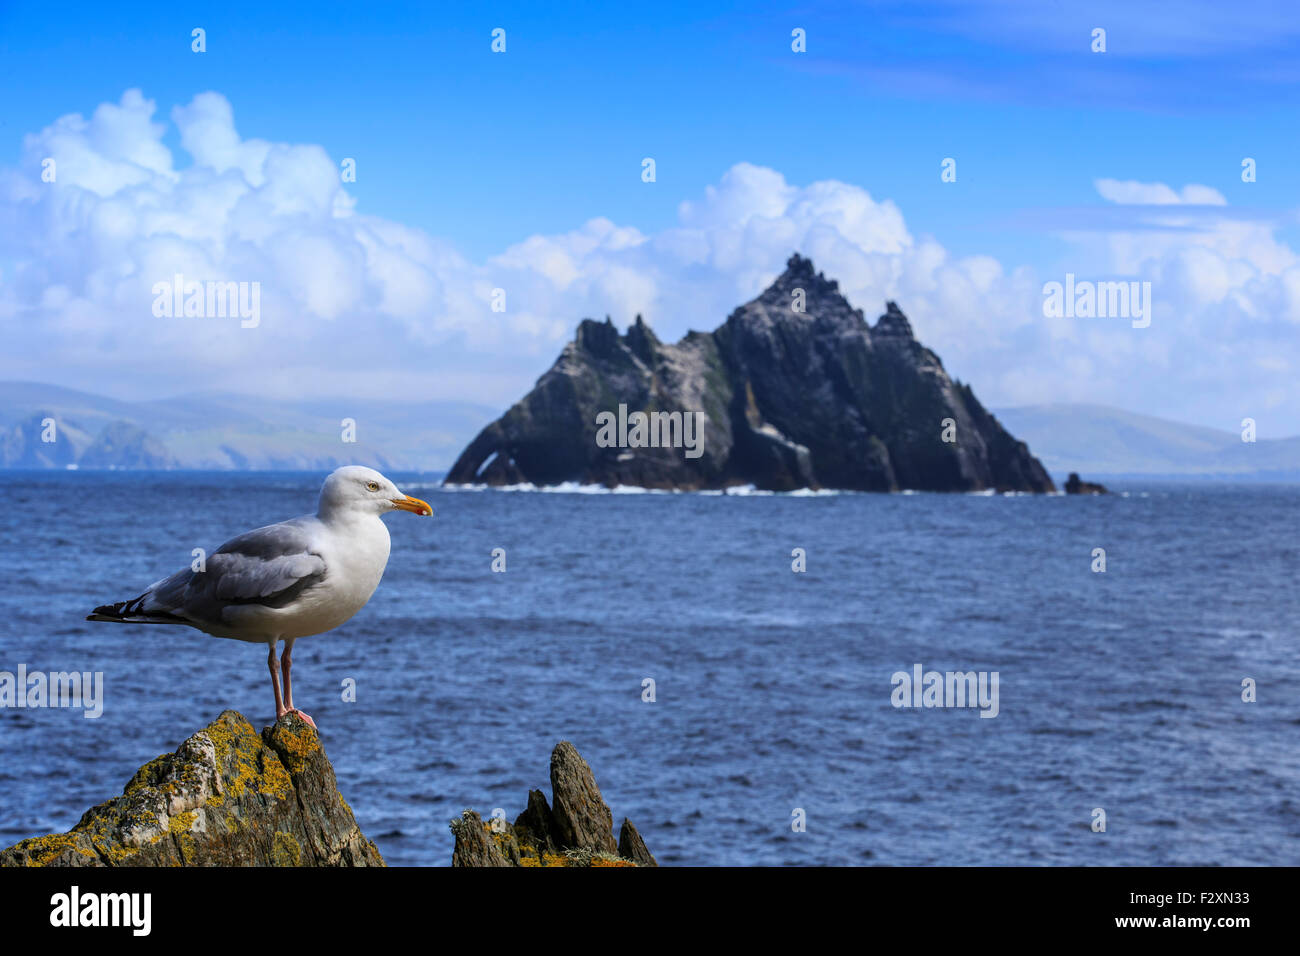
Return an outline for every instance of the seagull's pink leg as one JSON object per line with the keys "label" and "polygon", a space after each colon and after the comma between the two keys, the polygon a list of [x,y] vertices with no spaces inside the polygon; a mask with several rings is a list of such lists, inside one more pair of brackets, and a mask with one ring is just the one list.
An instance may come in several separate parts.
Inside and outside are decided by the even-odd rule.
{"label": "seagull's pink leg", "polygon": [[[276,656],[276,642],[272,641],[269,645],[268,667],[269,667],[275,700],[277,720],[284,715],[287,711],[282,698],[279,678],[280,666]],[[287,673],[286,675],[286,689],[287,685]]]}
{"label": "seagull's pink leg", "polygon": [[281,660],[284,676],[284,703],[287,713],[295,713],[314,728],[317,726],[309,715],[295,708],[293,704],[291,684],[291,670],[292,660],[291,655],[294,639],[286,639],[285,648]]}

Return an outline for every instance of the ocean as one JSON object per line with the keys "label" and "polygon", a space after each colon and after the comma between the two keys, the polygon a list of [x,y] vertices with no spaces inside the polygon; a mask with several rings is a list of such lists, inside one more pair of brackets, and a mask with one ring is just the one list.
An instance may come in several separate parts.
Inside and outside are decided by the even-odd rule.
{"label": "ocean", "polygon": [[[298,641],[294,654],[295,701],[315,718],[344,795],[390,865],[449,865],[453,843],[447,824],[465,808],[519,814],[531,787],[547,792],[549,751],[565,738],[588,760],[617,824],[629,816],[663,865],[1048,864],[1091,865],[1300,864],[1300,659],[1297,652],[1300,486],[1127,483],[1106,497],[903,494],[739,495],[442,490],[430,475],[392,474],[402,491],[430,500],[436,517],[388,516],[393,552],[380,590],[354,619],[333,633]],[[103,672],[103,715],[94,720],[73,709],[0,709],[0,844],[72,827],[87,808],[120,793],[136,769],[233,707],[261,728],[274,717],[264,649],[186,629],[85,623],[94,605],[125,599],[239,532],[313,510],[322,473],[0,472],[0,670]],[[897,707],[896,673],[910,674],[927,671],[998,674],[997,708]],[[496,549],[505,549],[505,572],[491,570]]]}

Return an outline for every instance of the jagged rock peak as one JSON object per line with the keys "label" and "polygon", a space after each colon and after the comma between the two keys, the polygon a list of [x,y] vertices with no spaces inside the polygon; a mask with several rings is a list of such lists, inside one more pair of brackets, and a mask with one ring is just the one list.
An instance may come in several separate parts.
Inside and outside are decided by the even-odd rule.
{"label": "jagged rock peak", "polygon": [[629,328],[625,336],[628,347],[644,362],[648,365],[652,363],[655,352],[660,343],[660,341],[638,312],[633,323]]}
{"label": "jagged rock peak", "polygon": [[876,324],[872,329],[873,335],[882,336],[892,336],[910,339],[915,337],[909,321],[905,315],[894,301],[890,300],[886,304],[886,312],[880,316]]}
{"label": "jagged rock peak", "polygon": [[804,257],[796,251],[790,257],[787,261],[787,267],[786,272],[793,276],[803,276],[810,277],[816,274],[815,266],[810,258]]}
{"label": "jagged rock peak", "polygon": [[860,326],[865,330],[866,322],[861,310],[854,307],[844,295],[837,280],[828,278],[814,266],[812,260],[795,252],[788,260],[786,269],[752,301],[736,309],[731,318],[743,321],[751,320],[757,317],[764,322],[774,317],[788,321],[804,322],[810,320],[828,321],[846,328]]}
{"label": "jagged rock peak", "polygon": [[597,786],[590,767],[571,743],[562,740],[553,750],[550,766],[552,802],[549,806],[541,790],[529,791],[527,807],[511,825],[499,817],[486,823],[476,811],[467,809],[449,824],[455,838],[452,867],[657,866],[635,826],[625,817],[617,841],[613,835],[613,817]]}
{"label": "jagged rock peak", "polygon": [[620,334],[610,318],[607,315],[603,322],[588,318],[582,320],[576,330],[574,342],[579,349],[603,357],[612,357],[619,349]]}
{"label": "jagged rock peak", "polygon": [[786,269],[763,294],[765,298],[774,293],[785,296],[796,288],[802,288],[809,294],[831,295],[839,293],[839,285],[837,280],[827,279],[823,273],[817,271],[811,259],[794,252],[788,260]]}

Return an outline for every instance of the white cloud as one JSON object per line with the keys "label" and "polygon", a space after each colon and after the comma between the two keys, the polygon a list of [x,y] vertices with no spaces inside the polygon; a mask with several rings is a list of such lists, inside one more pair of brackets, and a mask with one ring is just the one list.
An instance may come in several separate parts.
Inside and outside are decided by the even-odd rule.
{"label": "white cloud", "polygon": [[1123,181],[1103,178],[1096,181],[1095,186],[1099,194],[1109,201],[1122,204],[1157,205],[1226,205],[1227,201],[1222,194],[1208,186],[1193,184],[1186,185],[1180,193],[1163,183],[1145,183],[1133,180]]}
{"label": "white cloud", "polygon": [[[361,213],[339,178],[338,163],[317,146],[241,139],[227,100],[209,92],[170,112],[190,164],[172,157],[153,103],[134,90],[85,119],[69,115],[25,139],[21,168],[0,173],[0,329],[10,344],[0,375],[53,381],[112,392],[231,388],[282,394],[295,387],[410,398],[459,396],[501,406],[519,396],[552,360],[580,317],[610,315],[622,325],[641,312],[663,338],[674,340],[690,328],[711,329],[773,279],[795,249],[810,257],[872,321],[888,297],[898,300],[919,335],[989,405],[1071,400],[1113,403],[1140,411],[1213,421],[1268,406],[1300,431],[1300,401],[1284,370],[1300,367],[1300,260],[1268,223],[1229,218],[1223,196],[1210,187],[1099,179],[1099,196],[1134,209],[1140,227],[1074,235],[1061,271],[1099,280],[1121,276],[1152,281],[1156,307],[1151,329],[1133,330],[1126,322],[1043,318],[1042,275],[986,255],[954,256],[934,237],[912,234],[899,207],[857,185],[831,180],[796,186],[775,170],[740,162],[696,198],[679,203],[677,225],[652,234],[599,217],[557,234],[527,236],[482,263],[469,262],[451,243],[413,227]],[[261,282],[263,323],[255,330],[222,319],[158,319],[151,314],[151,286],[180,272],[189,278]],[[58,159],[56,184],[39,182],[42,157]],[[493,289],[506,291],[506,312],[491,311]]]}

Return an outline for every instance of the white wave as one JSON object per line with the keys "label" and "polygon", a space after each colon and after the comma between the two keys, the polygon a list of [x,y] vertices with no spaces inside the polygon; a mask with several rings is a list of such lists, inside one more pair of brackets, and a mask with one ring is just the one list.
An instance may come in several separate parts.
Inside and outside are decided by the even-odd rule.
{"label": "white wave", "polygon": [[751,484],[720,489],[689,490],[650,488],[639,486],[619,485],[612,488],[602,485],[571,482],[540,486],[530,482],[496,486],[481,483],[436,484],[418,483],[404,483],[402,487],[418,491],[467,492],[495,491],[502,492],[527,492],[557,494],[628,495],[657,495],[690,494],[705,496],[767,497],[772,496],[809,498],[818,497],[829,497],[850,493],[839,489],[817,489],[803,488],[785,492],[762,490]]}
{"label": "white wave", "polygon": [[[571,481],[552,485],[539,485],[529,482],[496,486],[483,483],[438,484],[418,483],[403,483],[403,487],[413,490],[452,492],[526,492],[552,494],[629,495],[693,495],[706,496],[820,498],[847,495],[864,495],[873,493],[844,489],[824,489],[800,488],[786,492],[758,489],[753,483],[719,489],[691,490],[648,488],[640,486],[619,485],[612,488],[598,484],[585,484]],[[896,493],[905,496],[943,494],[913,489],[903,489]],[[1012,491],[1000,493],[1004,497],[1039,497],[1033,492]],[[993,497],[999,494],[994,488],[965,493],[972,496]]]}

